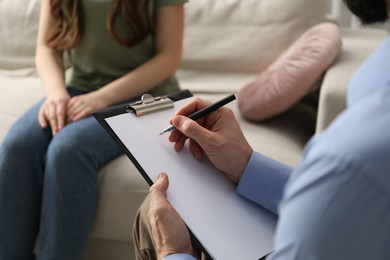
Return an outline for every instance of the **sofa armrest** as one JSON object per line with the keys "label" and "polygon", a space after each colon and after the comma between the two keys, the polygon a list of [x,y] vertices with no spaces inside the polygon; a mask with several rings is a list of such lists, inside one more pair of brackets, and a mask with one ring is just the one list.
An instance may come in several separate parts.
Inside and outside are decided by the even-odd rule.
{"label": "sofa armrest", "polygon": [[349,81],[354,73],[368,56],[379,46],[388,33],[386,30],[378,29],[365,29],[343,29],[342,32],[343,46],[340,54],[338,58],[332,66],[327,71],[322,82],[320,93],[318,112],[316,126],[316,132],[319,132],[325,129],[335,118],[340,113],[346,108],[346,94]]}

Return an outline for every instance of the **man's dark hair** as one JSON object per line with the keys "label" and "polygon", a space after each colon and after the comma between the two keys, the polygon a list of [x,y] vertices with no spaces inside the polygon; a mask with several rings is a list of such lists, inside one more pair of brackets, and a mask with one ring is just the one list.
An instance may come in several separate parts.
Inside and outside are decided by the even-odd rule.
{"label": "man's dark hair", "polygon": [[384,22],[388,19],[387,12],[387,0],[343,0],[352,13],[360,19],[362,23],[367,25],[369,24],[380,23]]}

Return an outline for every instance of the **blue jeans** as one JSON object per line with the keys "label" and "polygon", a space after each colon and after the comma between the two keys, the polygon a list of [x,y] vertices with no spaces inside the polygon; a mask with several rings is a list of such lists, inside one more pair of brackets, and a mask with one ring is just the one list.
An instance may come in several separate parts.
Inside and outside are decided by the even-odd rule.
{"label": "blue jeans", "polygon": [[[70,124],[65,127],[53,138],[50,129],[42,129],[38,122],[38,113],[42,100],[25,113],[11,128],[0,147],[0,260],[16,260],[33,259],[33,249],[39,230],[40,234],[40,244],[36,260],[74,260],[81,259],[94,216],[96,206],[98,190],[98,170],[110,161],[122,154],[122,150],[92,116]],[[82,94],[82,92],[72,89],[68,90],[72,96]]]}

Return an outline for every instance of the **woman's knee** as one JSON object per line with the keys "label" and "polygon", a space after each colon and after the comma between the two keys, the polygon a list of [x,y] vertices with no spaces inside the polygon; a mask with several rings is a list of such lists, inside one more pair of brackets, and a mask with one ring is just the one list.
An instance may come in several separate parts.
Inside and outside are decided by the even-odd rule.
{"label": "woman's knee", "polygon": [[3,156],[7,156],[11,161],[12,157],[21,161],[27,159],[40,158],[45,154],[48,142],[47,138],[39,134],[34,134],[34,131],[20,131],[11,129],[7,134],[3,141],[1,145],[0,152]]}

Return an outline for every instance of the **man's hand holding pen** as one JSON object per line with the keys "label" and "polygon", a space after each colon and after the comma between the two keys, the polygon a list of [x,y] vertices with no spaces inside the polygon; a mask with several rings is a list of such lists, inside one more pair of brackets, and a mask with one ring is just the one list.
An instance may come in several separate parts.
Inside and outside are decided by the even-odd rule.
{"label": "man's hand holding pen", "polygon": [[194,157],[200,160],[203,156],[207,156],[214,166],[223,172],[233,183],[238,183],[253,151],[246,140],[237,121],[231,109],[222,107],[211,113],[199,119],[195,122],[186,116],[207,106],[211,103],[197,98],[185,105],[176,112],[175,116],[171,119],[171,123],[176,129],[169,135],[169,141],[173,142],[175,151],[180,151],[184,146],[187,139],[189,139],[189,146]]}

